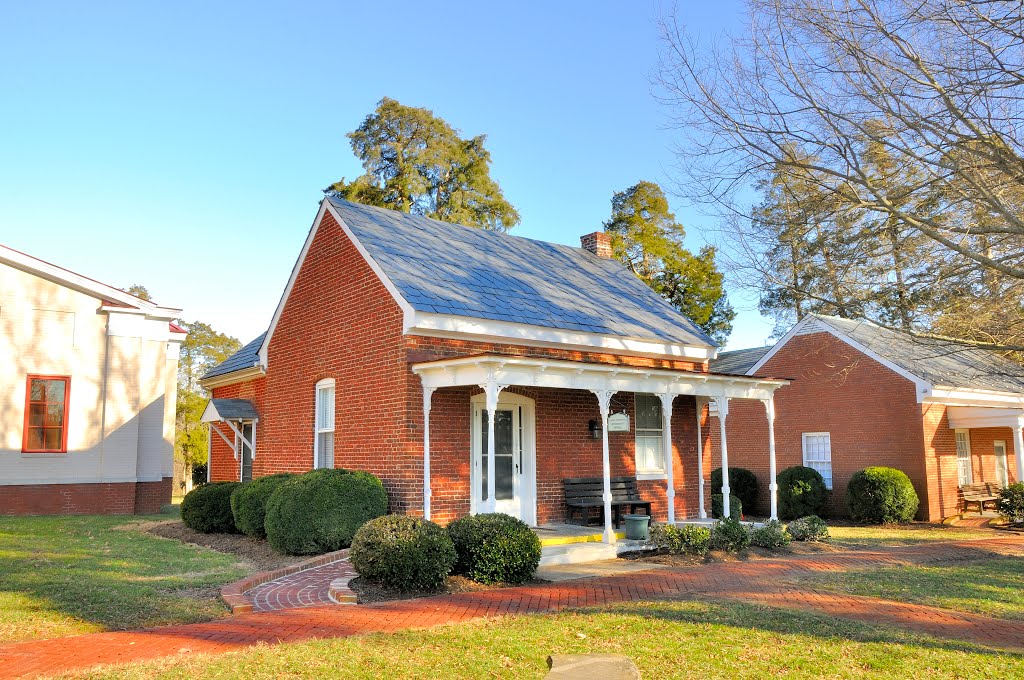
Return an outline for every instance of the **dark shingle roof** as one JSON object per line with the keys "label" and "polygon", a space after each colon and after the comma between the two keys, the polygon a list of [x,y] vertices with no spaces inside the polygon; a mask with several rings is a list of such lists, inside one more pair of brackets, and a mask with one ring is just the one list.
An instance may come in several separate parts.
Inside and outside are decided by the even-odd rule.
{"label": "dark shingle roof", "polygon": [[720,353],[716,359],[710,362],[710,372],[734,375],[745,375],[772,347],[766,346],[725,352]]}
{"label": "dark shingle roof", "polygon": [[243,399],[228,399],[219,398],[211,400],[218,413],[223,420],[253,420],[258,419],[258,414],[254,406],[251,401]]}
{"label": "dark shingle roof", "polygon": [[417,311],[526,324],[556,329],[588,332],[700,346],[715,346],[712,340],[617,261],[600,258],[582,249],[443,222],[427,218],[330,198],[332,206],[407,301]]}
{"label": "dark shingle roof", "polygon": [[209,370],[204,374],[203,379],[211,378],[250,368],[259,363],[259,352],[266,334],[265,332],[244,346],[240,350]]}
{"label": "dark shingle roof", "polygon": [[816,315],[816,319],[842,333],[884,358],[934,385],[979,389],[1018,393],[1024,393],[1024,367],[991,351],[973,348],[950,342],[915,337],[904,333],[880,327],[869,322]]}

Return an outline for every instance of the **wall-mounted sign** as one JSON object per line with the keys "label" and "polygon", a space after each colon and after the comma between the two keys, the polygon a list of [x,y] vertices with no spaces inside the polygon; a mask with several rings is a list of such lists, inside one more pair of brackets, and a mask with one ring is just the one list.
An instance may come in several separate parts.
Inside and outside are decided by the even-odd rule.
{"label": "wall-mounted sign", "polygon": [[608,417],[608,432],[626,432],[630,431],[630,418],[626,413],[621,412],[619,413],[614,413]]}

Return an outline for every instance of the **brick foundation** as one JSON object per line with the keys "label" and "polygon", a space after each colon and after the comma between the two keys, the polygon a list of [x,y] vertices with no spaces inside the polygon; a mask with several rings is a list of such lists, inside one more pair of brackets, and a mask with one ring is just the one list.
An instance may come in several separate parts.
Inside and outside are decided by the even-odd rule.
{"label": "brick foundation", "polygon": [[19,485],[0,486],[0,515],[111,515],[152,514],[160,511],[161,506],[171,502],[172,478],[166,478],[158,482],[145,482]]}

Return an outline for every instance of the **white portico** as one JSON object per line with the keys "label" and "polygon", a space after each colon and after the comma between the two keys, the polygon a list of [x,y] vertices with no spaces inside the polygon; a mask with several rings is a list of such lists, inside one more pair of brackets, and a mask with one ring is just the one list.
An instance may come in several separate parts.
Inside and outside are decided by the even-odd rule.
{"label": "white portico", "polygon": [[[616,541],[612,523],[611,464],[608,438],[610,406],[613,395],[622,392],[656,395],[660,400],[663,423],[662,454],[667,462],[672,460],[672,416],[674,399],[680,396],[693,397],[697,400],[698,436],[696,470],[704,471],[699,416],[702,405],[713,399],[718,406],[723,446],[723,501],[725,514],[729,514],[729,491],[725,420],[730,399],[756,399],[764,403],[769,424],[769,461],[774,480],[775,454],[773,426],[774,416],[773,392],[789,382],[784,380],[605,364],[492,355],[481,355],[417,363],[410,368],[422,381],[424,413],[424,517],[431,517],[430,411],[435,390],[451,387],[479,386],[484,392],[479,398],[481,431],[479,438],[485,471],[495,471],[475,480],[486,487],[476,512],[501,511],[496,493],[500,468],[497,464],[502,457],[511,456],[508,465],[528,488],[531,481],[529,456],[510,454],[503,442],[517,440],[516,452],[533,436],[530,425],[533,414],[527,401],[506,395],[505,390],[510,387],[586,390],[595,395],[601,416],[602,464],[604,487],[604,540],[609,543]],[[665,464],[665,485],[669,522],[675,522],[676,483],[672,464]],[[698,472],[699,515],[706,518],[703,473]],[[770,487],[772,517],[776,517],[776,490],[774,482]],[[505,439],[497,429],[510,432]]]}

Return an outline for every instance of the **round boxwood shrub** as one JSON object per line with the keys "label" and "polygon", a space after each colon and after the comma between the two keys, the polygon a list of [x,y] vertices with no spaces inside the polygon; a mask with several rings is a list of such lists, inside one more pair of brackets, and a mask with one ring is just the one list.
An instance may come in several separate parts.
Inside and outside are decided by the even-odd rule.
{"label": "round boxwood shrub", "polygon": [[750,546],[751,535],[746,526],[734,518],[727,518],[718,521],[714,526],[711,534],[710,547],[715,550],[723,550],[729,552],[741,552]]}
{"label": "round boxwood shrub", "polygon": [[875,466],[863,469],[855,473],[851,478],[847,488],[847,503],[851,518],[857,521],[879,524],[904,523],[911,521],[916,513],[920,501],[908,476],[900,470],[888,467]]}
{"label": "round boxwood shrub", "polygon": [[777,475],[778,488],[777,493],[779,515],[784,519],[793,519],[810,515],[823,515],[828,492],[822,476],[814,469],[802,466],[794,466],[784,470]]}
{"label": "round boxwood shrub", "polygon": [[[721,519],[724,514],[724,510],[723,503],[724,499],[723,494],[712,494],[712,517],[716,519]],[[736,496],[730,493],[730,517],[737,520],[742,519],[743,507],[743,502]]]}
{"label": "round boxwood shrub", "polygon": [[787,529],[792,539],[796,541],[815,542],[823,542],[828,541],[830,537],[827,525],[819,516],[812,515],[794,520],[788,524]]}
{"label": "round boxwood shrub", "polygon": [[192,490],[182,500],[180,512],[183,523],[194,530],[203,533],[237,533],[231,508],[231,494],[239,486],[239,482],[217,482],[205,484]]}
{"label": "round boxwood shrub", "polygon": [[453,573],[466,576],[475,581],[486,584],[497,583],[520,584],[531,579],[539,563],[541,552],[540,539],[524,522],[507,514],[499,513],[490,513],[463,517],[451,523],[447,528],[456,550],[457,558]]}
{"label": "round boxwood shrub", "polygon": [[1000,491],[999,498],[997,502],[997,509],[1002,516],[1008,523],[1016,525],[1024,524],[1024,483],[1019,482],[1009,485]]}
{"label": "round boxwood shrub", "polygon": [[435,590],[442,585],[456,561],[456,550],[447,531],[433,522],[404,515],[386,515],[367,522],[356,531],[349,553],[352,565],[361,576],[402,591]]}
{"label": "round boxwood shrub", "polygon": [[771,550],[776,550],[787,546],[792,541],[791,536],[779,520],[770,520],[761,527],[751,531],[751,544],[763,548]]}
{"label": "round boxwood shrub", "polygon": [[240,484],[231,494],[230,500],[235,526],[243,533],[254,538],[261,539],[267,537],[264,526],[267,502],[275,489],[282,483],[295,475],[291,473],[280,473],[255,479],[249,482]]}
{"label": "round boxwood shrub", "polygon": [[676,554],[684,554],[702,556],[708,552],[710,546],[711,532],[709,528],[692,524],[679,525],[658,523],[651,526],[650,531],[650,541],[661,553]]}
{"label": "round boxwood shrub", "polygon": [[280,483],[271,495],[266,507],[265,528],[268,541],[277,552],[296,555],[318,554],[349,547],[357,529],[370,520],[385,514],[387,507],[387,496],[379,479],[370,473],[337,469],[320,469],[297,476]]}
{"label": "round boxwood shrub", "polygon": [[[743,507],[750,512],[756,505],[759,488],[759,483],[755,474],[746,468],[729,467],[730,494],[740,498]],[[722,468],[718,467],[711,474],[712,493],[722,494]]]}

